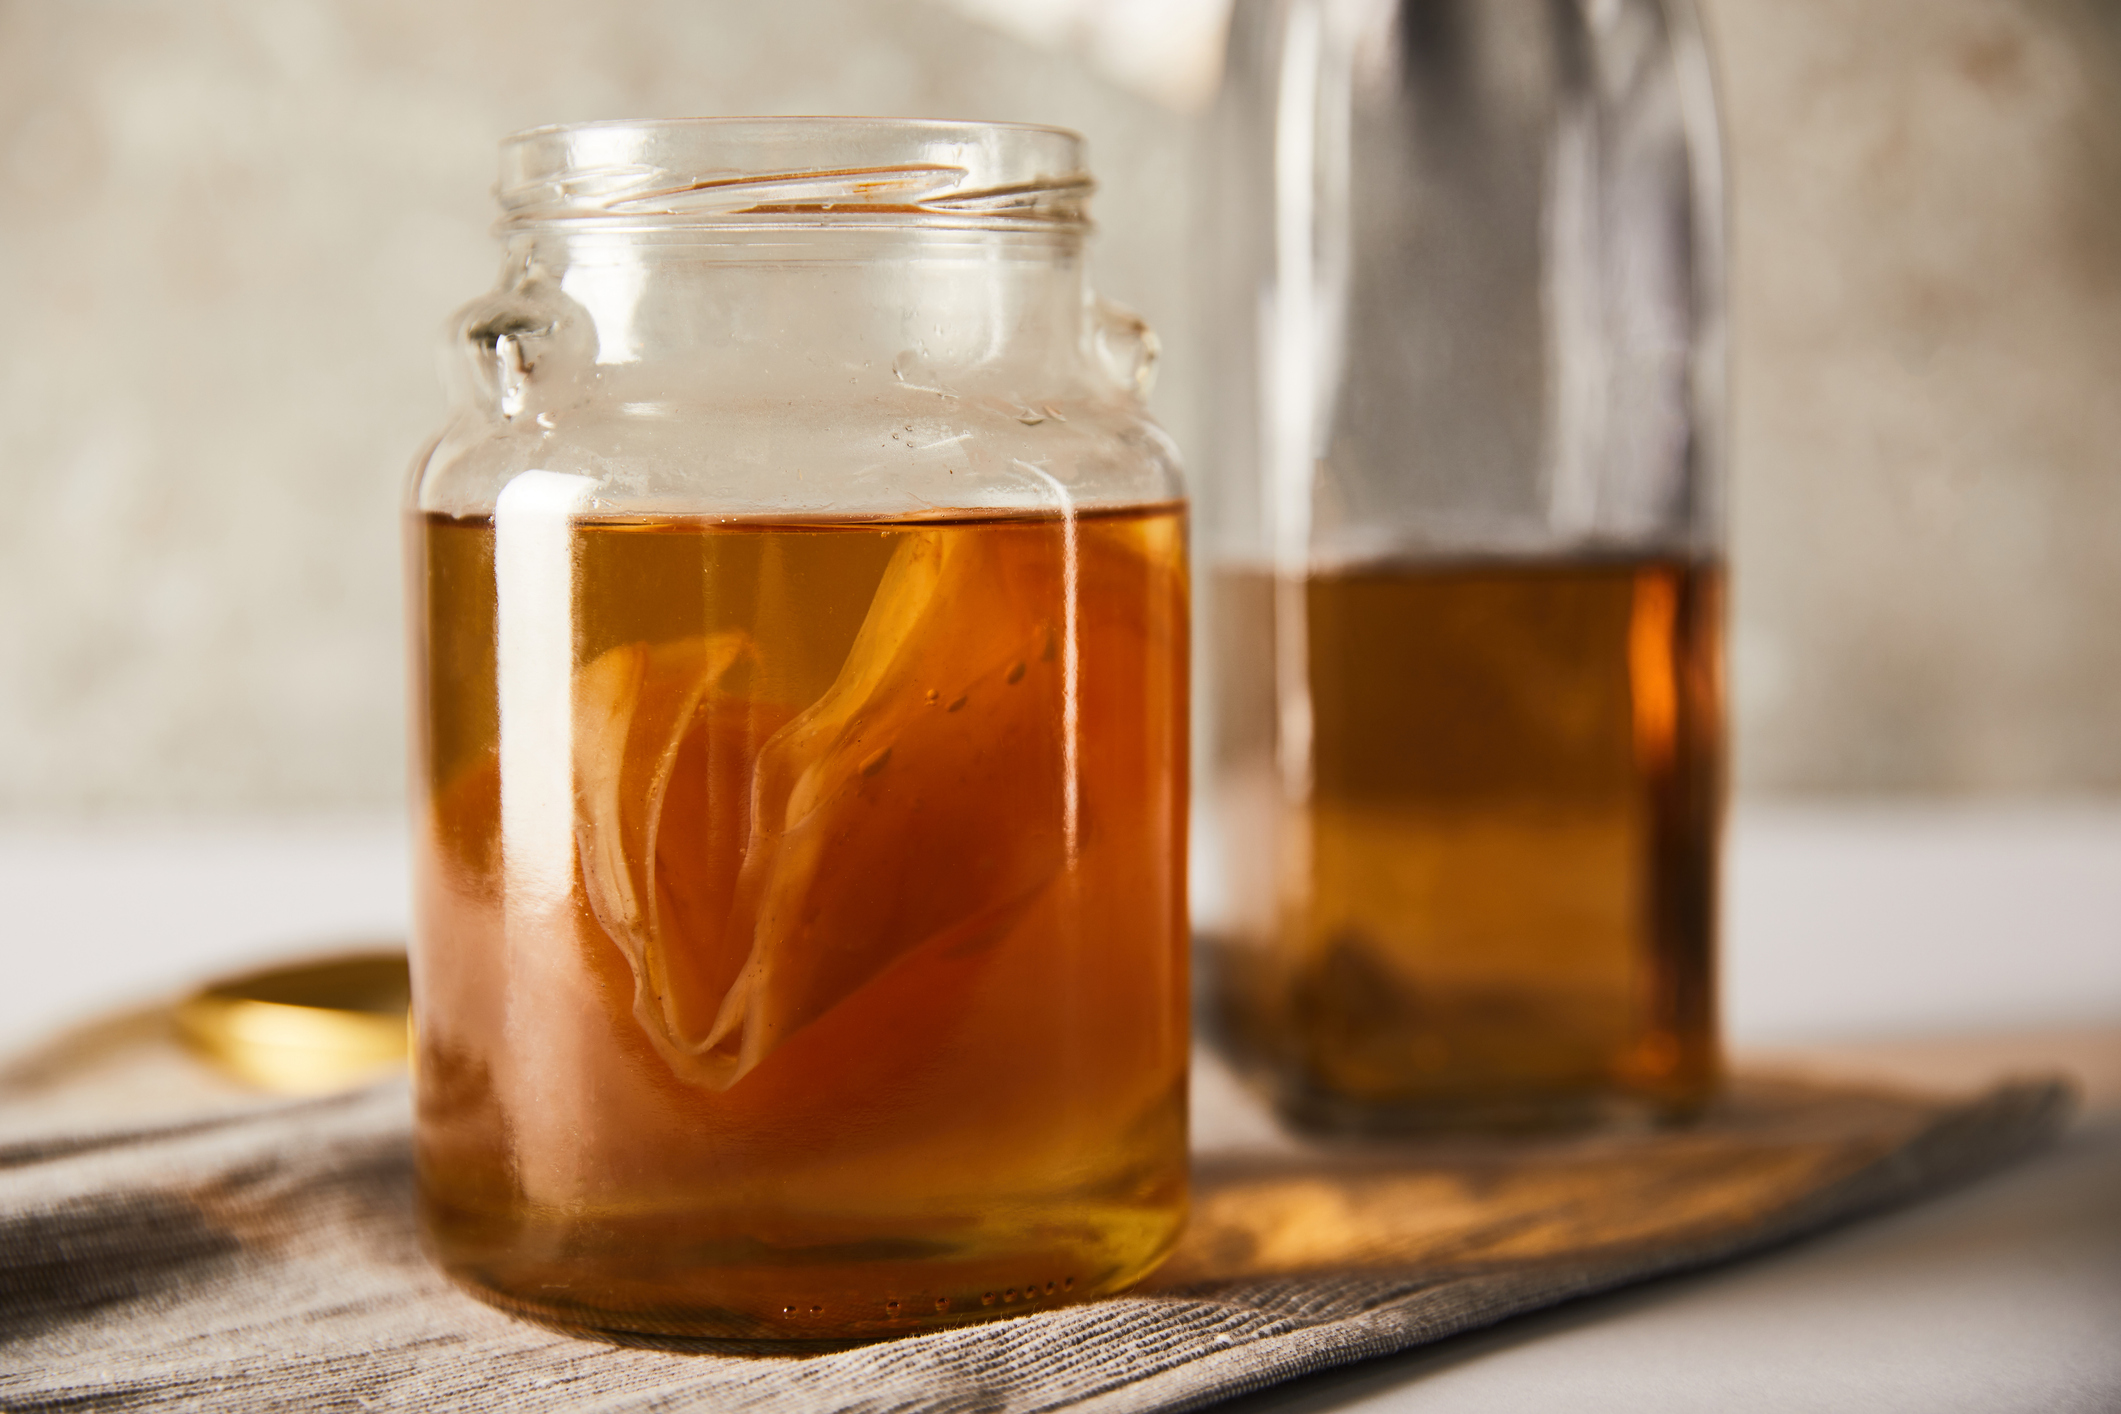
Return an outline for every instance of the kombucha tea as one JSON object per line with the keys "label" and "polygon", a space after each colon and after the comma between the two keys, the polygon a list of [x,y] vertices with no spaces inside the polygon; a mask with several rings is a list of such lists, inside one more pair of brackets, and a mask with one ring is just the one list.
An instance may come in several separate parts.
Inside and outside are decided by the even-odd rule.
{"label": "kombucha tea", "polygon": [[1240,573],[1218,581],[1218,647],[1224,667],[1217,770],[1239,897],[1236,925],[1210,954],[1219,1021],[1229,1046],[1300,1121],[1341,1128],[1551,1124],[1633,1113],[1680,1118],[1706,1102],[1718,1074],[1713,968],[1722,757],[1721,570],[1713,564],[1654,558],[1640,561],[1357,568],[1291,581]]}
{"label": "kombucha tea", "polygon": [[419,1180],[428,1243],[454,1278],[497,1305],[571,1329],[710,1339],[842,1341],[1023,1312],[1120,1288],[1146,1272],[1173,1243],[1185,1211],[1187,596],[1182,510],[1162,505],[1077,515],[831,522],[562,518],[543,528],[428,515],[412,525],[424,719],[415,960]]}

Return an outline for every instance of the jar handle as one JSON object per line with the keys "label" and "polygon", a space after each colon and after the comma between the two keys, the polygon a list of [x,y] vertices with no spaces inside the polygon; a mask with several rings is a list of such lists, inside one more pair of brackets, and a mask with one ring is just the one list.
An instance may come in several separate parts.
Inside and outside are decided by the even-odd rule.
{"label": "jar handle", "polygon": [[1090,300],[1090,321],[1093,349],[1099,365],[1115,382],[1135,396],[1145,398],[1153,387],[1160,353],[1160,340],[1140,315],[1116,302],[1094,294]]}
{"label": "jar handle", "polygon": [[460,321],[455,345],[478,401],[511,420],[525,410],[527,383],[536,363],[536,355],[525,345],[552,334],[555,321],[509,303],[475,307]]}

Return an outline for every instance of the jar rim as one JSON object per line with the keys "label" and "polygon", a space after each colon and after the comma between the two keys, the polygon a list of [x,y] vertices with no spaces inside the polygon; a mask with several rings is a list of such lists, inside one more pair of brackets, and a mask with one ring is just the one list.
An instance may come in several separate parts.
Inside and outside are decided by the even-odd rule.
{"label": "jar rim", "polygon": [[502,140],[497,190],[504,230],[591,222],[601,227],[928,226],[1052,230],[1086,225],[1091,182],[1082,135],[1061,127],[953,120],[826,116],[598,120],[530,128]]}

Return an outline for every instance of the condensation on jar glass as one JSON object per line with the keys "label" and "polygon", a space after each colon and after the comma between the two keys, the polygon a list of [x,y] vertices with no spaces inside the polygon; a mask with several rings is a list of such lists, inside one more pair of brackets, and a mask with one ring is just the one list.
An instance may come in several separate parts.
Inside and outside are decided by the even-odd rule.
{"label": "condensation on jar glass", "polygon": [[1173,1243],[1185,1210],[1187,582],[1184,498],[1173,448],[1142,407],[1154,344],[1139,321],[1085,292],[1083,143],[1060,129],[889,120],[791,119],[597,123],[525,132],[503,144],[501,286],[458,318],[452,420],[417,466],[408,500],[415,706],[417,1167],[426,1242],[451,1277],[504,1308],[573,1329],[682,1337],[838,1341],[1016,1313],[1121,1288],[1145,1273]]}
{"label": "condensation on jar glass", "polygon": [[1201,511],[1202,593],[1214,698],[1203,755],[1215,866],[1201,895],[1210,1014],[1226,1052],[1297,1121],[1348,1129],[1539,1124],[1698,1112],[1718,1081],[1714,938],[1723,771],[1720,166],[1708,69],[1688,0],[1446,0],[1442,3],[1239,0],[1219,115],[1214,297],[1225,361]]}

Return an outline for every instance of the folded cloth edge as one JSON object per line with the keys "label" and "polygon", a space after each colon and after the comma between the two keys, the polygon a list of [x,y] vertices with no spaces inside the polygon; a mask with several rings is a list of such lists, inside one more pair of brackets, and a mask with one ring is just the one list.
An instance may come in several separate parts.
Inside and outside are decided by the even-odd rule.
{"label": "folded cloth edge", "polygon": [[[2065,1078],[2006,1082],[1941,1114],[1915,1138],[1839,1181],[1761,1217],[1754,1225],[1651,1251],[1474,1269],[1392,1299],[1357,1316],[1232,1348],[1061,1407],[1093,1414],[1181,1414],[1317,1373],[1413,1349],[1553,1306],[1760,1253],[1870,1215],[1952,1190],[2025,1157],[2059,1138],[2078,1108],[2077,1088]],[[1276,1346],[1293,1346],[1294,1360],[1273,1360]]]}

